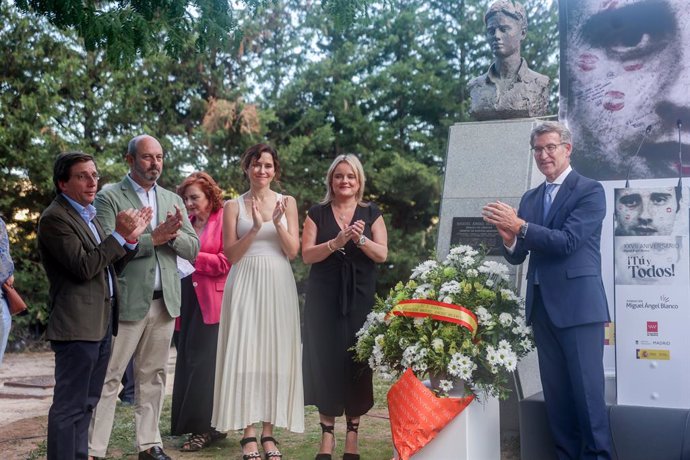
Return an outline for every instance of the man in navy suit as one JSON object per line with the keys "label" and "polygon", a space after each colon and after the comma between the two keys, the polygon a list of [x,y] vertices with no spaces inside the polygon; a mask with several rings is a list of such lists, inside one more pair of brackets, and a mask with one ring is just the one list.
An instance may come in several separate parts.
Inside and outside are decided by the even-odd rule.
{"label": "man in navy suit", "polygon": [[559,459],[611,459],[611,446],[607,411],[604,398],[603,346],[605,322],[609,321],[608,307],[601,276],[600,236],[605,212],[605,197],[602,185],[579,174],[569,166],[573,140],[570,131],[561,123],[545,122],[532,130],[531,146],[538,169],[546,176],[546,182],[524,193],[518,211],[500,201],[487,204],[483,209],[484,220],[495,225],[504,243],[504,257],[513,265],[521,264],[530,255],[527,277],[526,312],[527,320],[533,327],[547,412]]}

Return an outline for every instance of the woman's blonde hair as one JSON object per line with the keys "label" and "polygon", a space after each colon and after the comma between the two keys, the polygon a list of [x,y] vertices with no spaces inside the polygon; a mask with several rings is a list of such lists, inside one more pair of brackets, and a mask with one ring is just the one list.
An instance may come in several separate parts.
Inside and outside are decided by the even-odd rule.
{"label": "woman's blonde hair", "polygon": [[332,201],[334,197],[334,193],[332,187],[332,181],[335,170],[339,164],[344,162],[351,166],[359,183],[359,188],[356,194],[356,200],[359,205],[365,205],[363,198],[364,190],[366,179],[362,165],[356,155],[352,154],[344,154],[336,157],[331,164],[327,172],[325,181],[326,189],[326,194],[320,204],[326,204]]}

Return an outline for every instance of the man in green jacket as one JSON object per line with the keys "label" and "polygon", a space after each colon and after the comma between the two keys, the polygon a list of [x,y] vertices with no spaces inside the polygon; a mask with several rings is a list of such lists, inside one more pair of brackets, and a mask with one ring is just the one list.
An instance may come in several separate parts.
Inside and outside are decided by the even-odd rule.
{"label": "man in green jacket", "polygon": [[119,334],[113,341],[113,349],[100,401],[94,413],[89,432],[89,455],[96,457],[105,457],[112,428],[115,408],[120,381],[130,359],[134,356],[136,441],[140,460],[166,460],[170,458],[163,450],[159,427],[167,374],[166,369],[175,319],[180,313],[180,281],[177,271],[177,257],[193,261],[199,252],[199,240],[189,221],[181,197],[155,184],[162,171],[164,155],[160,143],[149,135],[139,135],[129,142],[126,157],[130,170],[121,182],[102,188],[96,199],[97,215],[107,230],[114,225],[114,218],[121,209],[147,207],[153,208],[153,217],[150,225],[139,238],[138,253],[119,277],[122,302],[120,310]]}

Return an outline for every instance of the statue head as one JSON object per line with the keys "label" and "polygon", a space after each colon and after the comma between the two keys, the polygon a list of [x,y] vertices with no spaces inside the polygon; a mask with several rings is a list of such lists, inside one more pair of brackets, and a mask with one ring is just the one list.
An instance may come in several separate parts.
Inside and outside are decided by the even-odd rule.
{"label": "statue head", "polygon": [[502,13],[516,20],[523,31],[526,31],[527,27],[527,19],[526,12],[522,4],[511,0],[497,0],[490,5],[484,17],[485,25],[488,25],[488,21],[490,17],[498,13]]}
{"label": "statue head", "polygon": [[522,40],[526,37],[527,23],[525,9],[521,4],[507,0],[498,0],[491,4],[487,12],[484,17],[486,28],[486,36],[492,51],[497,59],[515,55],[520,57],[520,48]]}

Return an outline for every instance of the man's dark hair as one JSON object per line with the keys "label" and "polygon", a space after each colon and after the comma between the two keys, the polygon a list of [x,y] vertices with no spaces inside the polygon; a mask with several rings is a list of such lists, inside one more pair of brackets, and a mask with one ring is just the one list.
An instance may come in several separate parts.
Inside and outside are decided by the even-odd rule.
{"label": "man's dark hair", "polygon": [[53,181],[56,194],[62,193],[58,184],[60,181],[67,182],[70,178],[70,171],[72,166],[77,163],[92,161],[95,163],[94,159],[92,155],[77,151],[72,152],[67,152],[59,154],[56,158],[53,171]]}

